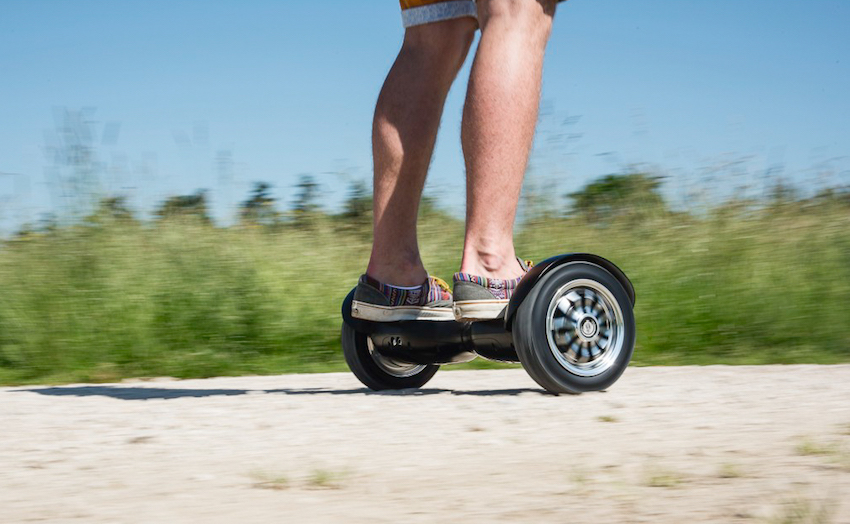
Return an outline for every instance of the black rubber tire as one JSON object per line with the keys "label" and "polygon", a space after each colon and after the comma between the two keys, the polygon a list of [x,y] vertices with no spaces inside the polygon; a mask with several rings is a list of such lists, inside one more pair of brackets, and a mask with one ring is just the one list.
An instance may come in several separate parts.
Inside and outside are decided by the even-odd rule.
{"label": "black rubber tire", "polygon": [[343,322],[341,334],[341,340],[343,352],[346,362],[353,373],[364,385],[373,390],[389,390],[419,388],[428,382],[439,369],[440,365],[427,365],[419,372],[414,375],[406,377],[399,377],[388,373],[378,366],[369,351],[367,343],[367,335],[356,331]]}
{"label": "black rubber tire", "polygon": [[[525,370],[541,387],[554,394],[564,393],[573,394],[607,389],[618,379],[627,367],[633,353],[636,337],[635,321],[631,301],[619,281],[603,268],[586,262],[576,262],[557,267],[543,276],[518,308],[513,324],[513,340],[519,358]],[[595,376],[585,377],[574,374],[560,364],[550,349],[547,335],[546,318],[550,301],[562,286],[575,279],[589,279],[601,284],[610,291],[622,311],[624,331],[623,347],[615,362],[606,370]]]}

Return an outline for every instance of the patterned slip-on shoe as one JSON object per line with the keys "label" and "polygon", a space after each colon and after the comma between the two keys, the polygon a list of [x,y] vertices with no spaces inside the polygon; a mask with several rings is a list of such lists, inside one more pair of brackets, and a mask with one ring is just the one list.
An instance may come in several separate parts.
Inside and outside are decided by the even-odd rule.
{"label": "patterned slip-on shoe", "polygon": [[423,284],[413,287],[401,287],[384,284],[365,274],[360,277],[352,302],[352,316],[359,319],[381,322],[389,322],[409,320],[453,321],[452,296],[447,283],[439,278],[430,276]]}
{"label": "patterned slip-on shoe", "polygon": [[[488,320],[502,318],[511,296],[523,277],[505,280],[483,277],[466,273],[455,273],[453,280],[454,301],[453,310],[456,320],[463,321]],[[523,270],[527,273],[533,262],[518,259]]]}

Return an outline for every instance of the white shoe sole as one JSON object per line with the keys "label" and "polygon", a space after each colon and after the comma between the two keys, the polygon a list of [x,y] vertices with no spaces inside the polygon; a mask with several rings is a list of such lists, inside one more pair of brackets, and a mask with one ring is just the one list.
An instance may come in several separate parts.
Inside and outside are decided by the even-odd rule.
{"label": "white shoe sole", "polygon": [[455,320],[462,321],[489,320],[503,318],[509,300],[494,299],[492,300],[472,300],[455,302],[453,306]]}
{"label": "white shoe sole", "polygon": [[390,322],[412,320],[441,321],[455,321],[455,316],[451,308],[445,307],[411,306],[399,306],[393,307],[376,305],[353,300],[352,305],[352,316],[357,319],[380,322]]}

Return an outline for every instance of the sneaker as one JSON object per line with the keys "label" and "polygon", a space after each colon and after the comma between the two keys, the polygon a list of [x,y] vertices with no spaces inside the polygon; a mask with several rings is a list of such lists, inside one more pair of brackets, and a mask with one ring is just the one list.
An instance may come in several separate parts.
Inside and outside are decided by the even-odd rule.
{"label": "sneaker", "polygon": [[[455,318],[459,321],[488,320],[502,318],[511,297],[522,277],[506,280],[490,278],[460,272],[454,274],[453,280],[454,288],[454,299],[453,310]],[[517,259],[525,273],[531,268],[532,262]]]}
{"label": "sneaker", "polygon": [[384,284],[365,274],[360,277],[352,302],[352,316],[359,319],[381,322],[388,322],[412,320],[451,321],[455,320],[452,308],[452,296],[447,283],[439,278],[430,276],[422,285],[411,287],[403,287]]}

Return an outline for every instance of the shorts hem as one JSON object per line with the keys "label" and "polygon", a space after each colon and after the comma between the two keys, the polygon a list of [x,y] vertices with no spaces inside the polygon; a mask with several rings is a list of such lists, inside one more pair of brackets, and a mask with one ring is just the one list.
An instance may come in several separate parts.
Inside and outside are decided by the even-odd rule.
{"label": "shorts hem", "polygon": [[405,28],[463,17],[471,17],[477,19],[477,7],[474,0],[452,0],[448,1],[425,5],[402,10],[402,23]]}

